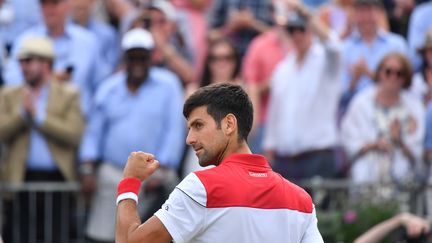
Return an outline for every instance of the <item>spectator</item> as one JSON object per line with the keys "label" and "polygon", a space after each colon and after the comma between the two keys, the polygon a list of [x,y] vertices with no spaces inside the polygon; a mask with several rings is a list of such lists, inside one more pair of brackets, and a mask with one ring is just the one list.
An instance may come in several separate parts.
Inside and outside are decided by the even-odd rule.
{"label": "spectator", "polygon": [[199,83],[199,78],[201,77],[208,46],[207,40],[208,30],[207,12],[211,5],[212,0],[196,0],[192,1],[186,0],[173,0],[172,3],[175,7],[177,12],[177,24],[178,28],[185,38],[188,47],[193,47],[191,50],[193,55],[195,74],[194,81]]}
{"label": "spectator", "polygon": [[[361,186],[356,188],[361,195],[369,185],[375,187],[371,189],[390,188],[391,195],[382,195],[386,197],[393,195],[395,185],[402,186],[414,181],[416,174],[420,169],[423,148],[422,144],[425,132],[425,119],[424,108],[418,99],[414,98],[405,91],[410,87],[412,71],[408,59],[400,53],[390,53],[383,58],[378,67],[374,79],[377,85],[367,89],[356,97],[350,105],[346,115],[342,122],[342,141],[352,163],[351,172],[351,178],[354,183]],[[381,195],[373,195],[377,197]]]}
{"label": "spectator", "polygon": [[[55,82],[52,67],[55,55],[52,43],[49,39],[41,37],[31,37],[23,41],[17,54],[24,77],[25,83],[18,86],[6,86],[1,90],[0,99],[0,142],[4,143],[6,148],[3,164],[4,168],[2,177],[3,181],[16,183],[40,181],[75,181],[76,177],[75,169],[76,153],[84,123],[79,104],[79,94],[77,90],[65,83]],[[30,205],[25,203],[18,204],[21,218],[17,219],[13,217],[11,208],[14,203],[30,201],[27,193],[18,194],[18,202],[11,201],[6,207],[7,221],[4,232],[5,242],[14,242],[11,237],[12,231],[12,222],[18,220],[21,239],[26,243],[30,236],[28,231],[29,213]],[[52,202],[53,224],[52,232],[54,232],[53,241],[60,242],[61,212],[61,197],[60,193],[54,193]],[[42,220],[47,201],[40,195],[36,201],[36,208],[38,222],[36,240],[47,239],[43,236],[45,222]]]}
{"label": "spectator", "polygon": [[[280,173],[286,178],[295,182],[315,176],[332,177],[336,176],[335,147],[337,142],[336,115],[341,83],[339,79],[341,68],[341,58],[339,40],[336,33],[331,33],[317,18],[309,21],[310,16],[304,6],[295,3],[291,3],[297,11],[290,14],[286,28],[291,37],[295,53],[286,57],[276,68],[271,81],[269,110],[268,119],[264,140],[264,146],[276,172]],[[319,39],[319,43],[314,41],[311,34],[316,34]]]}
{"label": "spectator", "polygon": [[432,87],[431,89],[432,83],[432,28],[426,34],[423,45],[416,50],[421,54],[423,61],[422,67],[420,71],[415,74],[413,79],[413,83],[410,90],[413,95],[417,97],[420,101],[421,99],[425,105],[428,105],[432,99]]}
{"label": "spectator", "polygon": [[252,41],[245,55],[242,70],[242,76],[246,83],[249,95],[254,105],[254,125],[249,138],[249,145],[254,153],[263,154],[262,143],[267,116],[268,103],[269,99],[269,89],[271,76],[274,70],[277,65],[292,49],[289,37],[285,30],[287,7],[284,0],[274,1],[273,8],[274,6],[273,19],[276,24],[273,28],[258,36]]}
{"label": "spectator", "polygon": [[[132,28],[143,28],[151,31],[155,39],[156,47],[154,51],[154,58],[153,63],[161,67],[166,67],[178,75],[182,82],[186,85],[190,83],[194,80],[193,60],[193,56],[191,51],[194,47],[187,46],[183,33],[179,32],[176,26],[177,13],[171,3],[166,0],[157,0],[153,1],[149,4],[144,4],[136,9],[126,2],[121,0],[111,0],[111,11],[121,20],[121,26],[122,32]],[[112,8],[118,8],[124,11],[115,11]]]}
{"label": "spectator", "polygon": [[430,14],[432,10],[432,2],[426,2],[417,6],[416,6],[412,13],[409,23],[408,34],[408,42],[411,56],[411,60],[414,66],[414,70],[419,70],[422,64],[420,56],[416,52],[417,48],[422,45],[424,36],[425,36],[427,31],[432,28],[432,18],[430,18]]}
{"label": "spectator", "polygon": [[341,102],[341,113],[343,114],[352,98],[359,91],[373,83],[372,78],[373,72],[384,55],[394,51],[402,53],[407,53],[407,47],[405,41],[401,36],[384,31],[379,25],[379,17],[382,6],[379,0],[356,0],[354,4],[354,14],[356,29],[354,33],[345,41],[343,51],[345,64],[343,78],[343,96]]}
{"label": "spectator", "polygon": [[71,9],[72,21],[76,24],[81,26],[87,29],[93,33],[97,38],[100,44],[101,58],[101,62],[98,63],[98,68],[101,68],[101,64],[107,65],[106,69],[106,73],[104,76],[112,73],[112,72],[117,66],[119,62],[120,47],[118,39],[118,34],[114,28],[108,24],[97,20],[92,16],[93,10],[97,0],[72,0],[71,3]]}
{"label": "spectator", "polygon": [[254,0],[250,1],[234,0],[221,0],[217,1],[213,1],[213,4],[210,15],[210,26],[212,30],[210,33],[210,39],[217,39],[223,36],[229,36],[232,40],[237,48],[241,57],[244,55],[250,42],[259,34],[266,31],[271,21],[271,14],[270,10],[271,4],[271,0]]}
{"label": "spectator", "polygon": [[396,215],[391,218],[384,221],[373,227],[356,239],[353,243],[376,243],[380,242],[393,232],[402,226],[406,232],[406,236],[405,239],[397,239],[397,242],[431,242],[432,239],[430,235],[430,223],[426,220],[417,216],[413,215],[409,213],[401,213]]}
{"label": "spectator", "polygon": [[[330,28],[338,33],[341,39],[345,39],[349,37],[352,33],[355,27],[354,18],[354,0],[334,0],[323,6],[319,9],[319,15],[326,25]],[[380,9],[377,14],[378,24],[379,27],[385,30],[389,30],[389,25],[386,14],[384,9]]]}
{"label": "spectator", "polygon": [[413,10],[416,4],[416,0],[383,0],[383,4],[386,10],[388,16],[390,27],[390,31],[398,34],[406,38],[408,33],[408,26],[410,17]]}
{"label": "spectator", "polygon": [[[204,66],[204,71],[200,86],[203,87],[211,84],[227,82],[234,83],[241,85],[243,83],[239,76],[239,72],[241,64],[238,54],[233,44],[228,39],[220,39],[210,44],[208,54]],[[191,147],[188,147],[181,174],[185,176],[192,172],[200,169],[195,152]],[[191,85],[186,92],[186,96],[189,97],[192,93],[196,91],[197,87]]]}
{"label": "spectator", "polygon": [[17,58],[17,54],[22,42],[30,36],[48,36],[53,42],[56,55],[56,59],[54,65],[55,76],[61,81],[65,81],[69,80],[80,89],[81,96],[81,103],[84,114],[87,114],[92,95],[98,85],[101,78],[101,74],[98,66],[99,55],[99,51],[96,37],[90,32],[76,25],[67,22],[67,16],[69,12],[70,0],[40,0],[44,19],[44,24],[34,26],[23,33],[14,44],[11,55],[11,59],[6,66],[4,79],[6,84],[21,84],[23,79]]}
{"label": "spectator", "polygon": [[[101,86],[95,97],[94,105],[81,147],[80,157],[82,162],[81,171],[83,175],[82,179],[84,192],[88,195],[96,189],[92,202],[87,231],[87,236],[94,240],[113,242],[115,230],[116,194],[116,187],[122,176],[122,171],[130,151],[145,150],[155,154],[160,161],[163,169],[148,181],[143,189],[146,193],[143,206],[140,210],[145,218],[154,213],[166,199],[169,193],[178,181],[176,173],[183,152],[184,126],[182,115],[182,104],[183,96],[180,82],[173,73],[161,68],[151,66],[151,56],[155,46],[152,36],[148,31],[141,29],[134,29],[126,33],[122,41],[122,45],[126,70],[112,76]],[[96,175],[95,166],[97,160],[101,162]]]}
{"label": "spectator", "polygon": [[36,25],[41,24],[43,20],[40,9],[39,0],[0,0],[0,39],[9,51],[19,35],[28,29]]}

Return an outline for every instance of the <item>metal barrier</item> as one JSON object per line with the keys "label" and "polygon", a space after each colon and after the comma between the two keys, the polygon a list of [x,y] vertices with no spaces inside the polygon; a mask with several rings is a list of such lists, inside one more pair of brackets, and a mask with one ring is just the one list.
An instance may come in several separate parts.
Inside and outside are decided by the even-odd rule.
{"label": "metal barrier", "polygon": [[[36,243],[40,242],[49,243],[63,242],[67,243],[71,242],[78,243],[85,242],[84,230],[86,218],[86,211],[84,199],[80,193],[80,185],[77,183],[56,183],[48,182],[46,183],[37,182],[33,183],[13,184],[0,184],[0,208],[3,216],[5,202],[9,204],[10,210],[8,213],[12,215],[13,222],[7,222],[12,225],[12,232],[9,232],[12,237],[12,242],[25,242]],[[339,180],[315,178],[301,183],[301,187],[309,188],[312,197],[317,207],[324,204],[327,211],[340,211],[346,204],[353,184],[348,180],[345,179]],[[60,208],[60,226],[53,221],[53,216],[57,208]],[[39,219],[40,214],[38,206],[38,200],[43,201],[43,219]],[[43,222],[43,239],[36,239],[41,227],[40,222]],[[416,196],[425,198],[426,189]],[[53,236],[54,233],[59,233],[61,240],[56,240]],[[3,225],[5,219],[4,217],[0,217],[0,225]],[[425,203],[417,206],[424,209]],[[428,190],[432,191],[432,186],[428,186]],[[59,232],[55,232],[55,227],[59,228]],[[22,229],[24,224],[27,228]],[[27,233],[22,235],[23,230]],[[26,223],[20,222],[24,219]],[[26,197],[22,196],[25,193]]]}
{"label": "metal barrier", "polygon": [[[8,233],[13,242],[24,242],[35,243],[39,242],[50,243],[59,241],[63,243],[74,242],[80,243],[84,241],[85,209],[84,200],[80,194],[80,185],[77,183],[70,183],[37,182],[33,183],[13,184],[6,184],[0,185],[0,208],[3,216],[9,214],[8,218],[1,217],[1,225],[8,223],[12,232],[2,232],[2,235]],[[12,222],[3,222],[9,218]],[[44,239],[40,239],[42,233]],[[27,219],[26,223],[21,221]]]}

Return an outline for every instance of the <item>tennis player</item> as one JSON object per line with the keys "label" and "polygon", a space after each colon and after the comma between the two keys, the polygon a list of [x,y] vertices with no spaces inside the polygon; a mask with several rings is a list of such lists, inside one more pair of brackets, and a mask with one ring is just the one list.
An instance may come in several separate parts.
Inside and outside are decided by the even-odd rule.
{"label": "tennis player", "polygon": [[251,129],[253,120],[253,109],[249,97],[240,86],[232,84],[216,84],[199,89],[185,102],[183,112],[188,124],[189,131],[186,141],[195,150],[201,166],[215,165],[213,168],[189,174],[174,190],[160,210],[142,225],[137,210],[137,200],[140,186],[160,165],[153,155],[141,152],[133,152],[129,157],[123,174],[124,178],[118,185],[116,243],[147,242],[156,243],[173,241],[177,243],[194,242],[227,243],[232,242],[263,243],[267,242],[276,243],[280,242],[289,243],[317,243],[324,242],[317,227],[317,219],[311,198],[304,190],[288,181],[273,171],[263,156],[252,154],[247,144],[247,137]]}

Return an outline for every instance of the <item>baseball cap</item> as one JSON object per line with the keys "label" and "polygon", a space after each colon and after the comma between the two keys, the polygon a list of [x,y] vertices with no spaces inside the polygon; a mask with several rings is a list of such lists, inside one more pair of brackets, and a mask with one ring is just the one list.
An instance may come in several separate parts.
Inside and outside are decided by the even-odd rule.
{"label": "baseball cap", "polygon": [[151,50],[153,49],[155,44],[154,41],[152,34],[148,31],[140,28],[135,28],[125,33],[124,37],[123,37],[121,45],[123,50],[126,51],[128,50],[137,48]]}
{"label": "baseball cap", "polygon": [[34,36],[24,39],[22,44],[19,50],[18,57],[19,60],[24,59],[35,56],[50,59],[54,59],[55,55],[53,44],[51,40],[49,38],[45,37],[32,37]]}
{"label": "baseball cap", "polygon": [[156,0],[152,2],[149,7],[151,9],[157,9],[164,13],[167,19],[173,21],[177,20],[176,19],[176,12],[174,7],[171,3],[166,0]]}

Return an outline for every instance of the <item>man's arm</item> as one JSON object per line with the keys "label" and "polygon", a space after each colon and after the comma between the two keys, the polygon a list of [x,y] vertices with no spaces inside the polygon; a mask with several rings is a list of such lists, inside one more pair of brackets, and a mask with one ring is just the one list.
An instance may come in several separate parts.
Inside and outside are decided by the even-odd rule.
{"label": "man's arm", "polygon": [[161,242],[166,243],[172,240],[171,236],[160,220],[156,216],[152,216],[152,217],[142,224],[138,215],[136,203],[132,200],[125,200],[119,203],[117,211],[116,241],[118,243],[149,242],[156,243]]}
{"label": "man's arm", "polygon": [[[145,223],[141,224],[137,209],[136,202],[130,199],[126,199],[119,202],[117,210],[116,239],[117,243],[149,242],[156,243],[161,242],[165,243],[171,241],[172,237],[159,219],[154,216],[149,219]],[[137,179],[141,182],[145,180],[159,168],[159,162],[155,160],[153,155],[148,154],[141,152],[133,152],[129,157],[123,173],[123,178],[132,178]]]}

